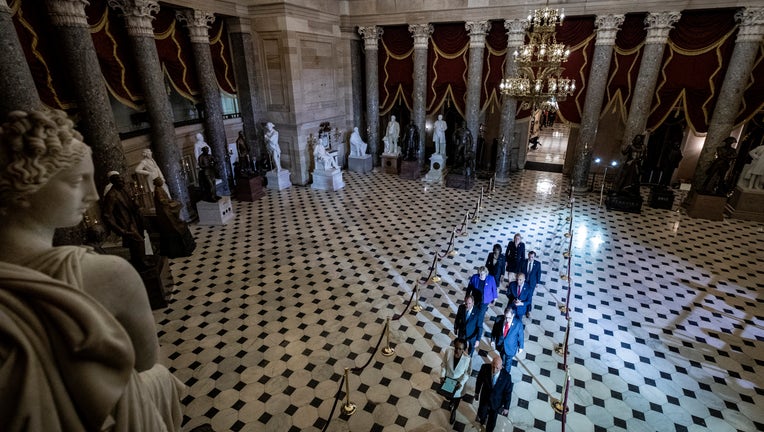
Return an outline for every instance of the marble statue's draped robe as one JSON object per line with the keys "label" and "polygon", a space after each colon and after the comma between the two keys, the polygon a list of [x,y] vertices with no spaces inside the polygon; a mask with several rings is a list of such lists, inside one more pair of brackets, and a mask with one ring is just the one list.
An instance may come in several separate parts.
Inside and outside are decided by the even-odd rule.
{"label": "marble statue's draped robe", "polygon": [[134,352],[129,336],[119,322],[98,302],[82,290],[80,263],[83,254],[90,253],[86,248],[66,246],[52,249],[21,266],[0,261],[0,423],[4,431],[72,432],[77,431],[178,431],[182,420],[179,400],[185,387],[160,364],[140,374],[134,368]]}

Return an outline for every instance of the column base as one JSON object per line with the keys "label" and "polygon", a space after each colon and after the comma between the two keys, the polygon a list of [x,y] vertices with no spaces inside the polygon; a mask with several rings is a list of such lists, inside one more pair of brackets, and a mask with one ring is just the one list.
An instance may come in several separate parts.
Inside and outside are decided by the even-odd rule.
{"label": "column base", "polygon": [[727,200],[726,196],[706,195],[692,191],[690,191],[683,205],[689,217],[720,221],[724,219],[724,213]]}
{"label": "column base", "polygon": [[732,218],[755,221],[764,222],[764,190],[758,189],[750,189],[737,186],[734,191],[726,206],[726,211]]}

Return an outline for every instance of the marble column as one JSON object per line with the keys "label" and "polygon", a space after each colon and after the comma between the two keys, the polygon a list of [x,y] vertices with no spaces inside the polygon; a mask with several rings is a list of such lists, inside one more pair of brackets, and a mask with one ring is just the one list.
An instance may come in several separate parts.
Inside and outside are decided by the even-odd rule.
{"label": "marble column", "polygon": [[425,167],[425,131],[426,113],[425,108],[426,102],[427,80],[427,55],[429,38],[434,29],[432,25],[428,24],[414,24],[409,26],[409,30],[412,34],[414,39],[413,68],[413,120],[420,132],[419,136],[418,159],[421,168]]}
{"label": "marble column", "polygon": [[366,27],[359,27],[358,31],[364,40],[364,47],[366,54],[365,59],[366,95],[367,139],[374,166],[380,166],[379,140],[379,100],[378,77],[378,41],[384,30],[376,26],[368,26]]}
{"label": "marble column", "polygon": [[622,142],[622,147],[628,146],[636,135],[641,134],[645,129],[650,110],[656,84],[661,66],[665,46],[670,30],[680,17],[680,12],[662,12],[658,13],[649,13],[645,20],[647,27],[647,33],[638,75],[634,90],[631,95],[630,108]]}
{"label": "marble column", "polygon": [[490,29],[491,25],[489,21],[465,22],[465,28],[469,32],[470,40],[465,112],[465,120],[468,128],[472,134],[473,138],[473,152],[476,153],[477,141],[479,134],[480,100],[482,84],[482,73],[486,34]]}
{"label": "marble column", "polygon": [[12,11],[5,0],[0,0],[0,42],[0,49],[3,53],[0,58],[0,94],[4,95],[0,99],[0,118],[4,119],[9,112],[16,110],[23,110],[28,111],[42,107],[34,81],[12,21]]}
{"label": "marble column", "polygon": [[264,132],[258,125],[264,121],[261,117],[263,113],[263,109],[257,96],[261,91],[256,80],[256,71],[254,66],[255,50],[249,20],[238,17],[227,18],[229,33],[231,53],[243,128],[247,144],[257,161],[262,161],[268,157],[264,141]]}
{"label": "marble column", "polygon": [[136,72],[140,80],[151,128],[151,145],[154,156],[164,176],[171,196],[183,205],[180,215],[182,219],[187,221],[195,218],[195,209],[191,202],[186,179],[181,165],[182,153],[176,142],[173,113],[171,104],[162,80],[156,78],[163,76],[155,41],[152,22],[159,9],[158,0],[108,0],[109,6],[123,13],[137,68]]}
{"label": "marble column", "polygon": [[[516,124],[517,106],[517,101],[514,97],[504,96],[503,95],[499,137],[499,147],[497,150],[497,158],[495,180],[497,184],[504,185],[508,184],[511,164],[510,157],[510,149],[512,144],[514,144],[514,137]],[[525,32],[529,22],[525,19],[514,19],[505,21],[504,26],[507,31],[508,41],[504,77],[517,76],[517,64],[513,54],[516,48],[524,44]]]}
{"label": "marble column", "polygon": [[596,18],[595,24],[597,28],[597,33],[592,67],[586,85],[587,89],[586,93],[579,137],[575,150],[575,160],[572,175],[571,182],[574,193],[582,193],[588,191],[588,178],[591,161],[591,150],[595,140],[601,111],[616,34],[624,19],[623,15],[608,14]]}
{"label": "marble column", "polygon": [[46,4],[52,25],[55,29],[61,52],[60,58],[65,64],[65,68],[68,72],[69,83],[74,90],[80,122],[76,126],[92,150],[92,155],[95,168],[95,182],[100,192],[108,182],[106,174],[113,169],[126,175],[126,163],[123,148],[116,126],[107,91],[89,29],[84,7],[89,3],[84,0],[47,0]]}
{"label": "marble column", "polygon": [[182,10],[177,12],[176,17],[180,22],[184,23],[189,32],[204,108],[204,120],[207,142],[210,146],[213,156],[217,160],[219,178],[223,179],[223,195],[230,195],[229,185],[233,178],[232,168],[227,146],[223,117],[220,92],[215,76],[210,48],[209,35],[209,25],[216,19],[212,13],[199,10]]}
{"label": "marble column", "polygon": [[362,101],[363,99],[363,62],[362,58],[363,46],[359,36],[355,31],[355,28],[347,28],[341,27],[341,31],[344,36],[349,39],[351,60],[350,62],[351,70],[351,83],[352,99],[351,104],[352,108],[352,125],[361,125],[366,123]]}
{"label": "marble column", "polygon": [[742,99],[745,88],[750,79],[756,57],[760,49],[764,32],[764,8],[746,8],[738,12],[735,17],[740,23],[733,51],[709,125],[708,131],[703,148],[700,154],[693,181],[693,189],[700,190],[706,178],[706,172],[714,158],[717,149],[723,145],[723,140],[730,136]]}

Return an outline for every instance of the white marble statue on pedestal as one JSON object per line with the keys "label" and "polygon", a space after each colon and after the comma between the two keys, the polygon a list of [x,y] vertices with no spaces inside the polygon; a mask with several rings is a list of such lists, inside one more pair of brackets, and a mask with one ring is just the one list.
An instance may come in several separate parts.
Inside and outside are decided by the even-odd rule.
{"label": "white marble statue on pedestal", "polygon": [[162,181],[162,187],[169,197],[170,195],[169,190],[166,184],[165,179],[161,171],[153,157],[151,149],[145,149],[142,153],[143,158],[135,168],[135,172],[140,175],[145,176],[151,192],[153,194],[155,187],[154,180],[159,177]]}
{"label": "white marble statue on pedestal", "polygon": [[204,140],[202,133],[197,133],[196,136],[196,140],[194,144],[194,160],[197,161],[199,157],[202,153],[202,151],[204,147],[208,147],[208,145]]}
{"label": "white marble statue on pedestal", "polygon": [[398,143],[400,132],[400,124],[396,121],[396,117],[393,115],[387,127],[385,138],[388,140],[385,143],[385,154],[397,155],[400,153]]}
{"label": "white marble statue on pedestal", "polygon": [[281,163],[280,159],[281,151],[279,143],[279,132],[275,128],[274,124],[269,121],[266,125],[266,130],[265,137],[267,144],[267,149],[273,163],[273,171],[281,171]]}
{"label": "white marble statue on pedestal", "polygon": [[359,132],[357,127],[354,127],[353,131],[350,137],[350,156],[357,157],[361,157],[366,154],[367,144],[362,139]]}
{"label": "white marble statue on pedestal", "polygon": [[764,190],[764,145],[761,145],[748,152],[752,159],[751,163],[745,165],[738,182],[738,186],[750,189]]}
{"label": "white marble statue on pedestal", "polygon": [[337,162],[333,156],[329,154],[324,146],[319,143],[314,148],[314,163],[316,171],[329,171],[333,169],[339,169]]}
{"label": "white marble statue on pedestal", "polygon": [[435,146],[435,153],[443,155],[447,154],[446,153],[446,139],[445,132],[447,129],[447,124],[443,119],[443,115],[438,115],[437,119],[434,123],[433,130],[433,138]]}

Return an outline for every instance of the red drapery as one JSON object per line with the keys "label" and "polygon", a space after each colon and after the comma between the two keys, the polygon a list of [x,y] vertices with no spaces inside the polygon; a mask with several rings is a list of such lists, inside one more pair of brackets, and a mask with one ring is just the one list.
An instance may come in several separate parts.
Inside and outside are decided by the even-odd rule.
{"label": "red drapery", "polygon": [[614,51],[610,67],[610,75],[608,79],[605,98],[603,105],[603,112],[613,111],[618,113],[625,124],[633,92],[638,76],[646,33],[644,21],[646,14],[626,14],[624,22],[616,36]]}
{"label": "red drapery", "polygon": [[385,116],[397,104],[405,104],[408,110],[412,110],[411,96],[413,92],[413,38],[409,31],[407,26],[391,26],[385,28],[382,37],[378,60],[380,115]]}
{"label": "red drapery", "polygon": [[213,66],[217,82],[222,91],[232,95],[236,93],[236,89],[232,63],[229,49],[228,30],[224,19],[218,16],[209,31],[210,37],[210,46],[212,57]]}
{"label": "red drapery", "polygon": [[453,103],[460,115],[464,117],[468,63],[468,54],[469,36],[464,23],[435,24],[431,39],[432,44],[428,52],[428,69],[427,112],[431,114],[440,111],[443,104]]}
{"label": "red drapery", "polygon": [[[586,16],[567,17],[557,32],[557,41],[566,45],[570,50],[568,61],[563,64],[564,70],[562,76],[576,80],[576,89],[573,95],[558,103],[559,107],[559,116],[565,120],[574,123],[580,123],[581,119],[586,91],[586,87],[591,71],[595,40],[594,29],[594,17]],[[605,73],[603,71],[594,73]]]}
{"label": "red drapery", "polygon": [[492,21],[491,28],[486,37],[486,50],[483,62],[483,76],[480,103],[481,110],[496,109],[500,109],[502,99],[498,87],[504,75],[508,36],[503,21]]}

